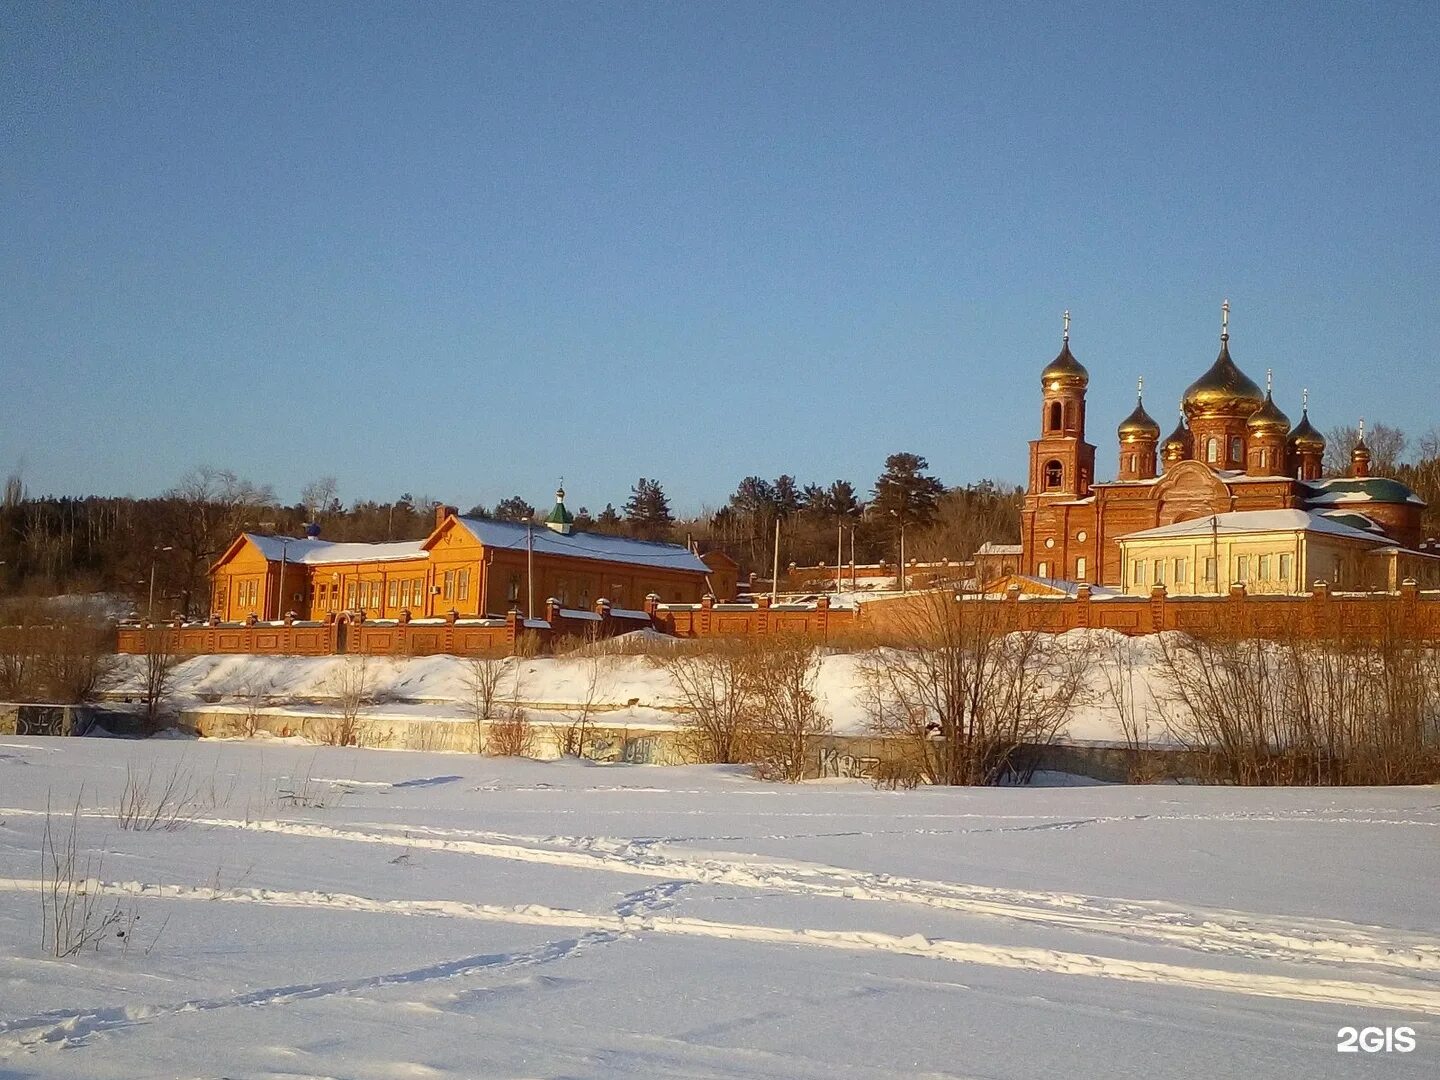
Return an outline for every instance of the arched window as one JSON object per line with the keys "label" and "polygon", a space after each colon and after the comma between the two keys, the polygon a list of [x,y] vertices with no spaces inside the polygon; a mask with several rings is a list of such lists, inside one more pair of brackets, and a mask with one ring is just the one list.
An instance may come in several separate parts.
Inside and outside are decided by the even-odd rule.
{"label": "arched window", "polygon": [[1062,405],[1059,401],[1050,403],[1049,410],[1049,422],[1048,429],[1052,431],[1059,430],[1062,426]]}
{"label": "arched window", "polygon": [[1059,460],[1050,460],[1044,467],[1043,481],[1045,490],[1057,490],[1061,488],[1063,483],[1063,466]]}
{"label": "arched window", "polygon": [[1238,437],[1232,437],[1230,441],[1230,462],[1239,463],[1243,461],[1243,447],[1242,440]]}
{"label": "arched window", "polygon": [[1206,461],[1211,465],[1219,463],[1219,443],[1217,438],[1212,437],[1207,440],[1206,447]]}

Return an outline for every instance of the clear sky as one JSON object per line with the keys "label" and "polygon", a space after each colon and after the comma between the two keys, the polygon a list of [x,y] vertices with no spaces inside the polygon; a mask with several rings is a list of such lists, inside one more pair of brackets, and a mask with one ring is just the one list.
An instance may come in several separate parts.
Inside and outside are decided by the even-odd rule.
{"label": "clear sky", "polygon": [[1114,474],[1114,426],[1132,407],[1135,376],[1145,374],[1147,407],[1168,431],[1183,388],[1215,359],[1221,299],[1232,300],[1232,355],[1257,382],[1273,366],[1279,404],[1295,419],[1303,384],[1321,429],[1363,416],[1419,432],[1436,425],[1440,264],[1440,6],[1435,3],[594,3],[70,4],[9,1],[0,13],[0,473],[20,465],[32,493],[158,493],[196,463],[231,468],[293,500],[306,480],[333,473],[344,499],[425,493],[464,506],[518,492],[542,506],[562,473],[575,506],[622,502],[637,476],[658,477],[679,511],[720,503],[746,473],[871,484],[888,452],[921,452],[948,484],[991,476],[1020,482],[1039,413],[1037,372],[1059,349],[1061,310],[1073,311],[1073,348],[1092,373],[1089,416],[1102,478]]}

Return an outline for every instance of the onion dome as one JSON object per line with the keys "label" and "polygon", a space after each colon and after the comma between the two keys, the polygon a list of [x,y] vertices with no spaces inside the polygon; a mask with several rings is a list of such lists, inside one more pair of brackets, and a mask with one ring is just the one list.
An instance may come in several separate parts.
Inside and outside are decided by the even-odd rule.
{"label": "onion dome", "polygon": [[1287,443],[1294,450],[1311,450],[1322,453],[1325,448],[1326,441],[1323,435],[1313,427],[1308,417],[1308,408],[1302,410],[1302,418],[1288,434]]}
{"label": "onion dome", "polygon": [[1187,417],[1247,417],[1263,406],[1266,397],[1259,387],[1241,371],[1231,358],[1228,349],[1228,319],[1229,307],[1228,300],[1222,305],[1222,327],[1220,351],[1214,364],[1185,391],[1181,402]]}
{"label": "onion dome", "polygon": [[1043,369],[1041,374],[1042,386],[1046,389],[1072,388],[1083,389],[1088,385],[1088,371],[1071,353],[1069,345],[1069,311],[1064,312],[1064,328],[1061,351],[1054,360]]}
{"label": "onion dome", "polygon": [[1162,454],[1177,452],[1182,456],[1189,453],[1191,442],[1191,434],[1182,415],[1175,430],[1163,440],[1160,447]]}
{"label": "onion dome", "polygon": [[563,487],[556,490],[556,503],[544,523],[550,530],[569,535],[573,528],[574,518],[564,504],[565,493]]}
{"label": "onion dome", "polygon": [[1274,403],[1271,394],[1267,391],[1263,405],[1247,418],[1247,430],[1253,434],[1274,434],[1284,436],[1290,431],[1290,420]]}
{"label": "onion dome", "polygon": [[[1137,403],[1135,409],[1117,428],[1117,434],[1121,442],[1143,441],[1154,441],[1160,437],[1160,426],[1143,408],[1143,397],[1137,393]],[[1143,379],[1140,387],[1143,392]]]}

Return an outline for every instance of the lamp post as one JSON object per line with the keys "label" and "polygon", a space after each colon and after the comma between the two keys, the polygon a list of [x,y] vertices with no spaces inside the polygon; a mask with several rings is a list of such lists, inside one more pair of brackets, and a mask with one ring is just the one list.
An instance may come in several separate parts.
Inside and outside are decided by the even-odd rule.
{"label": "lamp post", "polygon": [[157,546],[152,549],[152,558],[149,579],[149,593],[147,607],[147,621],[153,623],[153,609],[155,589],[156,569],[159,554],[173,550],[172,546]]}
{"label": "lamp post", "polygon": [[905,533],[909,523],[897,510],[890,510],[891,515],[896,517],[900,527],[898,581],[901,593],[907,593],[905,538]]}

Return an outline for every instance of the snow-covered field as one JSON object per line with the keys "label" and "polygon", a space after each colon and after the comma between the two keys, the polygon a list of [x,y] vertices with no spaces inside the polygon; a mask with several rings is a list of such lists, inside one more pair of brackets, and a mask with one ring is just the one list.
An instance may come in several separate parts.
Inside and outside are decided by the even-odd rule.
{"label": "snow-covered field", "polygon": [[[1096,786],[885,793],[857,783],[769,786],[730,769],[584,765],[266,743],[3,738],[0,747],[0,1077],[814,1077],[1434,1077],[1440,1073],[1440,799],[1436,788],[1281,790]],[[81,798],[80,841],[121,906],[139,913],[127,952],[113,935],[98,950],[58,961],[40,951],[39,852],[47,805],[68,810]],[[175,831],[121,831],[113,813],[129,768],[160,782],[178,772],[198,798]],[[1413,1027],[1414,1052],[1336,1053],[1339,1028]]]}

